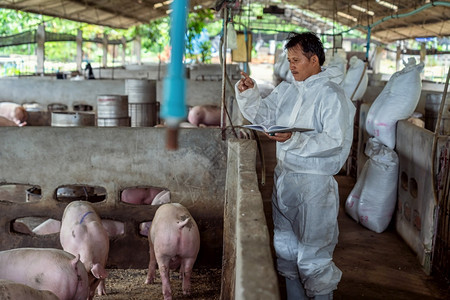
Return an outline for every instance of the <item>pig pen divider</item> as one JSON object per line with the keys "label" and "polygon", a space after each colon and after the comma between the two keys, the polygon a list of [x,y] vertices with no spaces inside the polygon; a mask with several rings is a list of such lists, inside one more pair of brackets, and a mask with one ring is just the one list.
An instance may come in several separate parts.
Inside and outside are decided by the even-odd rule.
{"label": "pig pen divider", "polygon": [[264,212],[262,197],[258,187],[258,183],[256,171],[256,142],[252,140],[229,139],[228,146],[227,178],[226,195],[224,213],[224,231],[223,236],[224,250],[222,272],[222,280],[221,299],[235,299],[258,300],[262,299],[273,300],[280,300],[278,281],[271,252],[269,232]]}
{"label": "pig pen divider", "polygon": [[258,187],[255,167],[256,153],[256,143],[252,140],[231,139],[222,141],[220,128],[205,128],[201,129],[181,128],[179,136],[179,149],[175,151],[165,151],[165,128],[97,127],[2,127],[0,131],[0,137],[3,142],[0,146],[0,183],[18,183],[41,187],[41,198],[37,201],[19,203],[0,200],[0,250],[24,247],[60,248],[59,233],[41,236],[21,234],[11,230],[11,222],[21,217],[45,217],[61,220],[64,209],[68,202],[55,200],[55,192],[58,187],[69,185],[84,185],[102,187],[106,190],[106,199],[92,204],[101,218],[123,222],[125,226],[125,233],[110,239],[110,251],[106,268],[130,268],[147,269],[149,259],[147,238],[139,235],[139,223],[152,220],[158,206],[128,204],[120,201],[120,192],[125,188],[137,186],[152,186],[167,189],[171,194],[171,201],[180,203],[187,207],[198,224],[201,237],[200,251],[195,265],[222,266],[221,299],[279,299],[277,278],[270,247],[270,239],[264,214],[262,199]]}
{"label": "pig pen divider", "polygon": [[116,268],[148,268],[148,239],[139,234],[139,226],[141,222],[151,221],[158,206],[128,204],[120,201],[120,192],[124,189],[135,186],[153,186],[169,190],[171,194],[171,201],[180,203],[187,207],[197,222],[201,233],[201,246],[197,264],[221,265],[223,225],[223,211],[226,173],[227,143],[221,140],[220,129],[206,129],[202,130],[180,129],[179,143],[180,147],[177,151],[165,151],[165,128],[97,127],[1,127],[0,132],[1,143],[0,148],[0,184],[24,184],[41,187],[41,196],[38,201],[18,203],[0,200],[0,250],[23,247],[61,248],[58,233],[43,236],[22,234],[12,230],[12,221],[24,217],[42,217],[60,220],[67,202],[55,200],[55,192],[58,187],[70,185],[82,185],[103,187],[106,191],[106,199],[92,204],[101,218],[124,223],[124,234],[111,238],[107,267]]}

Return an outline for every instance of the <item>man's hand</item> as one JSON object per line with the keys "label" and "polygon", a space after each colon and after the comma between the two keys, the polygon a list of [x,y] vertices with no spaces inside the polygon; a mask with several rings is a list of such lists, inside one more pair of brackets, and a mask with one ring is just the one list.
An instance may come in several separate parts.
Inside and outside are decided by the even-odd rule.
{"label": "man's hand", "polygon": [[239,82],[238,87],[239,91],[242,92],[250,88],[253,88],[254,86],[254,84],[252,80],[245,72],[241,71],[241,75],[245,77],[243,78],[241,78]]}
{"label": "man's hand", "polygon": [[265,134],[269,139],[274,140],[278,142],[284,142],[291,138],[292,134],[291,132],[288,132],[284,133],[277,133],[271,134],[265,133]]}

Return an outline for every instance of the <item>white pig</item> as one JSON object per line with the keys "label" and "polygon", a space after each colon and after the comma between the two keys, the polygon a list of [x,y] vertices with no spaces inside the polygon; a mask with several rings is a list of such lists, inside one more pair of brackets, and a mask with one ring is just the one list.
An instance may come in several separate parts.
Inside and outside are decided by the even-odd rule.
{"label": "white pig", "polygon": [[124,234],[124,223],[122,222],[112,220],[108,220],[102,219],[102,224],[105,229],[106,230],[109,237],[110,238],[111,238]]}
{"label": "white pig", "polygon": [[48,290],[55,294],[61,300],[86,300],[89,294],[88,277],[86,270],[79,258],[65,251],[59,249],[43,248],[17,248],[0,252],[0,279],[10,280],[19,283],[24,284],[38,290]]}
{"label": "white pig", "polygon": [[26,125],[26,121],[28,118],[28,114],[24,107],[16,103],[10,102],[0,102],[0,116],[4,117],[12,121],[18,126],[22,126]]}
{"label": "white pig", "polygon": [[109,251],[109,238],[107,232],[103,226],[101,220],[90,203],[86,201],[73,201],[66,206],[61,223],[60,240],[62,246],[64,250],[75,255],[80,254],[80,259],[88,272],[89,280],[89,291],[90,289],[89,299],[93,299],[97,285],[99,295],[106,294],[104,280],[108,275],[105,269]]}
{"label": "white pig", "polygon": [[17,127],[18,125],[14,122],[9,119],[2,116],[0,116],[0,126],[5,127]]}
{"label": "white pig", "polygon": [[61,221],[53,219],[50,218],[45,221],[37,226],[32,230],[32,232],[38,235],[45,235],[52,234],[60,232],[61,222]]}
{"label": "white pig", "polygon": [[5,300],[9,299],[14,300],[31,300],[29,299],[38,300],[60,300],[53,292],[46,290],[38,290],[24,284],[19,283],[8,280],[0,280],[0,299],[5,299]]}
{"label": "white pig", "polygon": [[197,126],[220,126],[221,120],[221,108],[217,106],[211,105],[198,105],[200,106],[195,106],[190,109],[187,118],[190,123]]}
{"label": "white pig", "polygon": [[151,225],[150,232],[148,236],[150,258],[149,267],[146,284],[154,283],[156,272],[156,264],[158,264],[162,283],[162,289],[164,300],[171,300],[172,298],[169,275],[169,270],[180,268],[180,275],[183,281],[182,286],[183,294],[190,295],[191,283],[190,281],[192,270],[198,254],[200,246],[200,236],[197,224],[187,209],[182,205],[178,203],[168,203],[160,206],[156,212]]}
{"label": "white pig", "polygon": [[[144,205],[142,204],[149,205],[153,204],[158,204],[170,202],[170,192],[166,190],[162,190],[158,188],[154,188],[150,187],[151,188],[128,188],[122,191],[121,196],[121,201],[126,203]],[[168,202],[161,202],[166,201]]]}

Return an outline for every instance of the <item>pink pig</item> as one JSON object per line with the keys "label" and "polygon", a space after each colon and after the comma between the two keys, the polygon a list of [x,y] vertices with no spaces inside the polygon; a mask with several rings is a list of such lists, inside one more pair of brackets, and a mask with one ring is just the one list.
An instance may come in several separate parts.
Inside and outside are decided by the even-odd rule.
{"label": "pink pig", "polygon": [[37,226],[32,230],[32,232],[38,235],[45,235],[52,234],[60,232],[61,222],[61,221],[49,218],[45,221]]}
{"label": "pink pig", "polygon": [[19,283],[8,280],[0,280],[0,299],[29,300],[27,299],[40,300],[59,300],[57,296],[53,292],[46,290],[38,290],[28,286],[24,284]]}
{"label": "pink pig", "polygon": [[187,209],[182,205],[178,203],[168,203],[160,206],[154,216],[148,237],[150,258],[149,267],[146,283],[154,283],[156,272],[156,264],[158,264],[162,283],[162,289],[164,300],[168,300],[172,299],[169,275],[169,269],[176,269],[180,266],[180,276],[183,280],[182,284],[183,294],[190,295],[191,283],[190,281],[192,270],[198,254],[200,246],[200,237],[198,227],[195,221]]}
{"label": "pink pig", "polygon": [[162,190],[158,188],[128,188],[123,190],[121,196],[121,201],[126,203],[135,204],[143,204],[147,205],[154,204],[153,202],[155,198],[158,199],[158,204],[162,203],[161,198],[170,202],[170,191]]}
{"label": "pink pig", "polygon": [[26,121],[28,118],[28,114],[24,107],[16,103],[10,102],[0,102],[0,116],[1,116],[13,122],[18,126],[22,126],[26,125]]}
{"label": "pink pig", "polygon": [[104,280],[108,275],[105,269],[109,251],[109,238],[107,232],[103,226],[101,220],[90,203],[86,201],[73,201],[66,206],[61,223],[60,240],[62,246],[64,250],[75,255],[80,255],[80,259],[88,272],[89,280],[89,299],[93,299],[97,285],[98,287],[97,293],[100,295],[106,294]]}
{"label": "pink pig", "polygon": [[190,109],[187,118],[190,123],[197,126],[220,126],[221,118],[221,108],[213,105],[202,105],[198,106],[195,106]]}
{"label": "pink pig", "polygon": [[3,127],[16,127],[19,125],[9,119],[2,116],[0,116],[0,126]]}
{"label": "pink pig", "polygon": [[17,248],[0,252],[0,279],[10,280],[19,283],[24,284],[32,288],[40,290],[48,290],[55,294],[61,300],[86,300],[89,293],[88,276],[85,268],[77,255],[76,257],[69,253],[59,249],[43,248]]}

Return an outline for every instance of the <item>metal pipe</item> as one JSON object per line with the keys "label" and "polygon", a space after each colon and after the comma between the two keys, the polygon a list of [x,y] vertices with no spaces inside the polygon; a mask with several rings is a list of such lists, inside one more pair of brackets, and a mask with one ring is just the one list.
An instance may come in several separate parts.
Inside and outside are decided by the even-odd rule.
{"label": "metal pipe", "polygon": [[369,57],[370,44],[371,32],[371,28],[372,28],[382,23],[391,19],[397,18],[401,18],[411,16],[422,11],[431,7],[438,6],[443,6],[450,7],[450,2],[440,1],[436,1],[434,2],[428,3],[410,12],[401,14],[391,15],[383,18],[379,20],[374,23],[367,26],[359,25],[353,27],[345,31],[340,32],[339,34],[345,33],[355,29],[363,27],[364,28],[368,31],[367,38],[367,42],[366,57],[367,61]]}
{"label": "metal pipe", "polygon": [[429,8],[435,6],[445,6],[450,7],[450,2],[438,1],[434,2],[428,3],[410,12],[401,14],[392,15],[385,17],[370,25],[369,26],[373,28],[374,27],[384,22],[394,18],[401,18],[410,16],[415,14],[421,11]]}
{"label": "metal pipe", "polygon": [[228,9],[229,8],[225,7],[223,13],[224,11],[223,34],[223,55],[224,57],[222,67],[222,91],[221,112],[221,119],[222,139],[225,140],[226,138],[225,132],[226,124],[225,104],[226,92],[226,68],[227,46],[227,37],[228,13]]}

